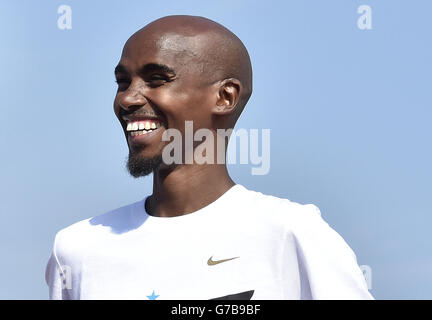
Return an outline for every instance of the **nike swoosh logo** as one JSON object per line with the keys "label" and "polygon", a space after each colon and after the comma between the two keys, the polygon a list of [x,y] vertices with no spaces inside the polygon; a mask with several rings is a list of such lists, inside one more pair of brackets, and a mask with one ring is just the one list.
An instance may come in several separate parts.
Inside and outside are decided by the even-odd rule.
{"label": "nike swoosh logo", "polygon": [[235,259],[240,257],[228,258],[230,259],[216,260],[212,260],[213,256],[212,256],[208,259],[207,264],[210,266],[216,265],[221,263],[229,261]]}

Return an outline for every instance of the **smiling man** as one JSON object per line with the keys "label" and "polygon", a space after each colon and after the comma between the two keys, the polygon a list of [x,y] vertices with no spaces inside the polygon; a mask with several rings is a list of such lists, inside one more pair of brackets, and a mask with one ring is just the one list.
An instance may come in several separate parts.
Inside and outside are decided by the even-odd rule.
{"label": "smiling man", "polygon": [[[118,89],[114,103],[114,111],[121,124],[129,148],[128,169],[132,177],[141,177],[153,173],[153,193],[130,205],[81,221],[58,232],[46,270],[46,280],[49,286],[51,299],[327,299],[372,299],[354,253],[341,237],[322,219],[318,208],[310,204],[304,205],[249,190],[231,179],[224,163],[214,161],[198,162],[193,156],[198,149],[214,160],[225,155],[227,140],[223,135],[224,150],[216,149],[216,141],[221,139],[220,130],[232,130],[252,92],[252,70],[248,52],[240,40],[226,28],[206,18],[190,16],[169,16],[154,21],[131,36],[126,43],[115,72]],[[187,122],[192,122],[194,133],[204,130],[208,133],[202,141],[187,142]],[[170,151],[180,152],[180,162],[166,162],[175,132],[182,139]],[[211,147],[199,149],[204,143]]]}

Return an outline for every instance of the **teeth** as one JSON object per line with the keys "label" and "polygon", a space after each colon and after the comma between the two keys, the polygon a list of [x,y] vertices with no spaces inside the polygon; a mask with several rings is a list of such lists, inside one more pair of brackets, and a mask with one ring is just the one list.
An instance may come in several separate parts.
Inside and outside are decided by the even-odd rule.
{"label": "teeth", "polygon": [[134,131],[130,132],[131,136],[136,137],[134,136],[144,135],[153,131],[154,131],[154,129],[150,129],[148,130],[144,130]]}
{"label": "teeth", "polygon": [[126,131],[131,132],[131,135],[134,136],[139,135],[137,134],[132,134],[135,132],[139,130],[140,132],[139,134],[145,134],[146,132],[150,132],[156,129],[160,126],[160,122],[146,121],[136,121],[134,122],[130,122],[127,124]]}

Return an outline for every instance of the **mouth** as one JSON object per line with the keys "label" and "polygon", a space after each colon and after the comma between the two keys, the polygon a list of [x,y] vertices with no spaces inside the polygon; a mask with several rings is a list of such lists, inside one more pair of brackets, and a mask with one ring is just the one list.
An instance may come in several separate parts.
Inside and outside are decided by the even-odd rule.
{"label": "mouth", "polygon": [[126,130],[127,134],[133,137],[148,134],[160,128],[161,127],[161,123],[159,120],[155,119],[148,119],[144,120],[125,120],[126,122]]}
{"label": "mouth", "polygon": [[127,115],[122,116],[124,129],[128,139],[129,143],[135,146],[135,147],[148,145],[156,141],[155,139],[160,140],[161,138],[158,133],[161,132],[164,126],[164,122],[159,117],[146,115],[145,116]]}

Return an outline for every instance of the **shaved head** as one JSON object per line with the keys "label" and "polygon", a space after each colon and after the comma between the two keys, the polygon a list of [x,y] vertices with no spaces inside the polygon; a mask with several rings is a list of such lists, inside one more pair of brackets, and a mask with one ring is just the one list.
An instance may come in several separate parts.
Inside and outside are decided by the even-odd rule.
{"label": "shaved head", "polygon": [[176,58],[184,67],[194,71],[206,85],[230,78],[238,79],[242,85],[236,119],[240,114],[252,92],[252,70],[250,58],[246,48],[240,39],[232,32],[220,24],[204,17],[183,15],[173,15],[158,19],[150,23],[131,36],[125,46],[126,50],[130,41],[142,40],[151,41],[161,52],[168,51],[175,54]]}

